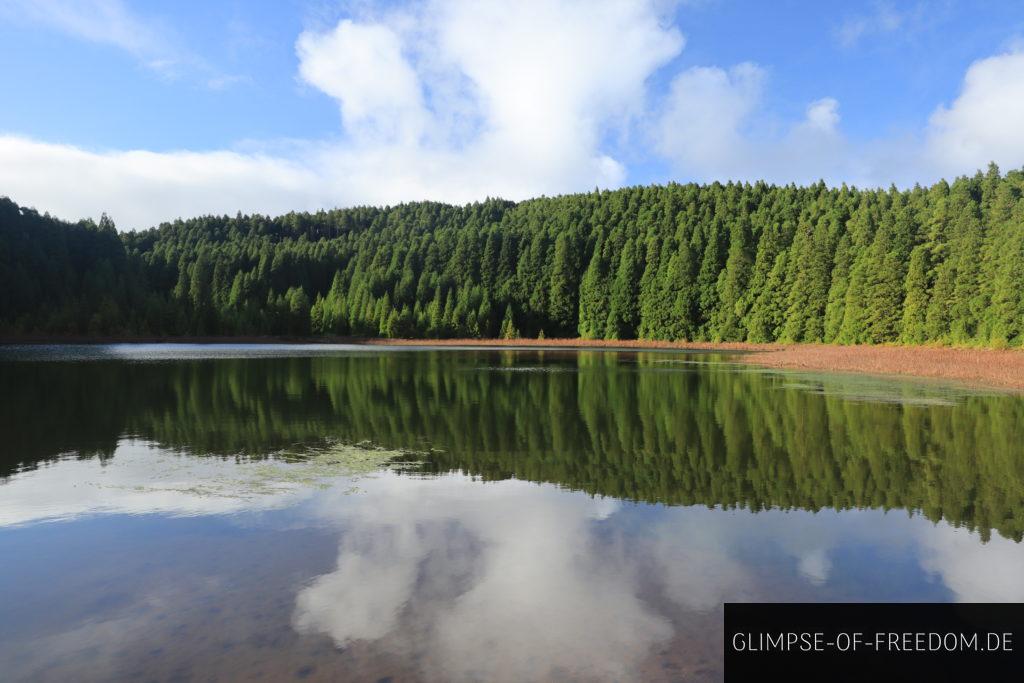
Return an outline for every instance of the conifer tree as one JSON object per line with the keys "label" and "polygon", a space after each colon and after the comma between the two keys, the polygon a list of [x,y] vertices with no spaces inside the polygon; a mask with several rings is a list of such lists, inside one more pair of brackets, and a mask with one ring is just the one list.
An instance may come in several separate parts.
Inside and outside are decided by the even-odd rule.
{"label": "conifer tree", "polygon": [[835,253],[830,286],[825,310],[824,323],[824,334],[823,341],[830,343],[838,340],[845,313],[846,292],[849,286],[851,263],[851,241],[848,234],[844,234],[840,239]]}
{"label": "conifer tree", "polygon": [[589,264],[581,283],[579,299],[579,314],[578,331],[581,337],[585,339],[602,338],[608,313],[608,297],[607,264],[604,253],[604,245],[603,236],[599,233]]}
{"label": "conifer tree", "polygon": [[890,249],[886,232],[880,231],[868,253],[869,258],[865,262],[863,295],[861,301],[861,319],[864,326],[861,341],[872,343],[882,343],[898,340],[900,322],[902,317],[903,283],[905,277],[901,263],[896,253]]}
{"label": "conifer tree", "polygon": [[518,339],[520,335],[518,328],[514,325],[513,313],[511,305],[510,303],[506,308],[499,334],[500,338],[505,340]]}
{"label": "conifer tree", "polygon": [[718,290],[717,283],[719,273],[722,267],[719,242],[721,238],[719,232],[719,224],[716,222],[710,226],[710,233],[705,245],[696,283],[698,297],[699,323],[697,329],[697,336],[701,339],[710,339],[712,335],[711,324],[718,302]]}
{"label": "conifer tree", "polygon": [[926,246],[922,244],[914,248],[911,255],[904,287],[904,301],[900,340],[909,344],[919,344],[927,340],[926,320],[930,293],[928,250]]}
{"label": "conifer tree", "polygon": [[440,286],[435,291],[434,297],[430,303],[426,311],[427,325],[427,337],[439,337],[444,333],[443,310],[441,299],[442,298]]}
{"label": "conifer tree", "polygon": [[672,340],[691,340],[695,338],[698,324],[697,306],[698,302],[696,282],[693,273],[693,261],[688,240],[683,240],[676,251],[670,258],[666,274],[668,281],[666,288],[666,302],[670,307],[668,326],[664,336]]}
{"label": "conifer tree", "polygon": [[639,338],[654,338],[664,323],[657,319],[664,308],[663,296],[664,289],[661,277],[665,268],[660,257],[661,243],[653,234],[647,240],[644,270],[640,279],[638,307],[639,311],[639,323],[637,333]]}
{"label": "conifer tree", "polygon": [[830,262],[832,258],[825,219],[819,219],[813,229],[807,226],[800,230],[792,246],[794,257],[790,262],[787,278],[789,284],[785,321],[780,332],[780,338],[785,341],[821,342],[824,336],[824,317],[830,286]]}
{"label": "conifer tree", "polygon": [[634,240],[630,237],[625,243],[621,252],[615,278],[612,284],[608,318],[604,337],[611,339],[634,339],[639,319],[638,294],[639,290],[639,277],[641,269],[641,262],[637,257]]}
{"label": "conifer tree", "polygon": [[992,286],[992,298],[988,309],[989,331],[988,340],[995,345],[1002,346],[1019,343],[1024,332],[1024,289],[1020,286],[1024,278],[1024,223],[1013,222],[1005,228],[1008,233],[997,258],[996,272]]}
{"label": "conifer tree", "polygon": [[955,227],[957,256],[956,275],[954,279],[950,314],[951,322],[950,336],[953,341],[962,343],[969,341],[973,338],[979,323],[979,314],[984,307],[983,296],[979,281],[980,271],[980,256],[982,249],[982,234],[980,222],[970,207],[960,216]]}
{"label": "conifer tree", "polygon": [[577,294],[579,286],[574,275],[577,269],[574,259],[574,254],[567,233],[561,233],[555,241],[554,258],[550,279],[549,316],[553,324],[557,336],[566,336],[573,333],[578,328],[578,318],[579,304]]}
{"label": "conifer tree", "polygon": [[318,293],[310,310],[310,329],[313,335],[323,335],[329,331],[325,328],[324,320],[325,310],[325,298]]}
{"label": "conifer tree", "polygon": [[717,315],[713,316],[712,327],[712,338],[717,341],[735,341],[742,340],[746,334],[742,321],[746,313],[744,309],[746,287],[752,267],[752,262],[749,252],[749,229],[745,220],[734,222],[730,231],[730,245],[724,270],[720,274],[716,285],[718,293]]}
{"label": "conifer tree", "polygon": [[769,342],[777,340],[785,317],[787,294],[785,286],[788,252],[782,251],[776,258],[775,263],[769,272],[764,287],[758,294],[751,308],[747,323],[748,329],[747,340],[753,342]]}

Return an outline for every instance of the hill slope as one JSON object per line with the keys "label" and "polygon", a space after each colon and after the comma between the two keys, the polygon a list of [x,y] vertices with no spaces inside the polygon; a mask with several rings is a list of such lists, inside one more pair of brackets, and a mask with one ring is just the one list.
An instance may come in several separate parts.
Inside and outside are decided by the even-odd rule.
{"label": "hill slope", "polygon": [[863,343],[928,342],[1022,345],[1024,337],[1024,172],[1001,174],[993,165],[986,173],[907,191],[733,184],[651,186],[513,202],[491,200],[461,207],[428,202],[280,216],[202,217],[120,235],[109,220],[67,224],[0,198],[0,332],[7,334],[185,335],[300,334],[433,337],[558,336],[564,337]]}

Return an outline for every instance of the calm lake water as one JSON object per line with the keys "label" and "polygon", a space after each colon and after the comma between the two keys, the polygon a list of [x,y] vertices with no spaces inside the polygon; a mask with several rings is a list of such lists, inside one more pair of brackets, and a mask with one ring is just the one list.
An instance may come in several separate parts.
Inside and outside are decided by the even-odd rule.
{"label": "calm lake water", "polygon": [[923,382],[770,372],[735,364],[729,357],[699,353],[435,349],[327,346],[116,345],[0,348],[0,667],[4,681],[181,680],[717,680],[721,678],[723,601],[1024,601],[1024,398]]}

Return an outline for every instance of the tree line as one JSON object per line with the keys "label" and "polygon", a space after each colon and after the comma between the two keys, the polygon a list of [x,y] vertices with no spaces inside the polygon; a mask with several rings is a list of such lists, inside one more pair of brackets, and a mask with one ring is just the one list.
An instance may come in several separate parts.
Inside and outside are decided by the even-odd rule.
{"label": "tree line", "polygon": [[0,197],[0,330],[7,335],[311,335],[391,337],[556,337],[718,341],[1024,345],[1024,171],[1001,172],[992,164],[985,173],[907,190],[735,183],[648,186],[512,202],[494,199],[462,206],[428,202],[269,216],[208,216],[171,222],[143,231],[118,233],[109,218],[68,224]]}

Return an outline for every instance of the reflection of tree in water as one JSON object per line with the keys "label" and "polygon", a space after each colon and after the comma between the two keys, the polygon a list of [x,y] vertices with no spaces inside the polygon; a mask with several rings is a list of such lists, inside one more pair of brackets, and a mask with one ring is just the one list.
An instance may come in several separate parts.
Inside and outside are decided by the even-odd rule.
{"label": "reflection of tree in water", "polygon": [[462,470],[489,479],[516,478],[553,482],[592,493],[650,502],[736,506],[757,509],[774,506],[808,509],[870,507],[919,509],[927,516],[1020,540],[1024,531],[1024,400],[1005,396],[967,396],[954,405],[901,402],[900,397],[916,398],[921,390],[898,384],[892,401],[855,401],[829,392],[843,389],[840,379],[819,380],[824,395],[786,384],[779,376],[736,371],[725,365],[667,364],[674,356],[659,353],[481,352],[360,353],[331,357],[196,360],[158,363],[94,362],[74,363],[18,362],[0,364],[0,427],[5,441],[0,476],[63,453],[108,457],[121,436],[139,437],[192,454],[249,458],[324,439],[373,442],[389,449],[434,449],[423,466],[432,471]]}

